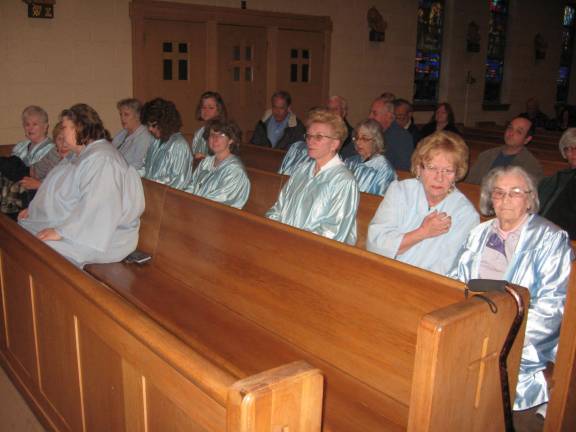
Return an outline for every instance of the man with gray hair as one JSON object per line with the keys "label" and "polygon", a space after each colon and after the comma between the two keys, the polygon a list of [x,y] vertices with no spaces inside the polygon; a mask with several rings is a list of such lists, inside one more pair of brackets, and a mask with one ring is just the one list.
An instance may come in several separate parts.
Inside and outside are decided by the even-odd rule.
{"label": "man with gray hair", "polygon": [[419,130],[415,125],[412,117],[413,113],[413,105],[408,101],[404,99],[399,98],[394,100],[394,113],[396,117],[396,121],[399,125],[410,133],[413,139],[414,148],[416,147],[421,138],[421,134]]}
{"label": "man with gray hair", "polygon": [[410,171],[411,157],[414,147],[412,136],[396,122],[394,111],[394,104],[379,96],[372,104],[369,115],[369,118],[377,121],[381,126],[384,133],[385,147],[385,155],[396,170]]}
{"label": "man with gray hair", "polygon": [[354,130],[347,120],[348,107],[346,99],[338,95],[332,95],[327,102],[327,106],[328,110],[340,116],[344,120],[348,133],[348,134],[339,151],[340,157],[344,160],[357,154],[352,138],[354,134]]}

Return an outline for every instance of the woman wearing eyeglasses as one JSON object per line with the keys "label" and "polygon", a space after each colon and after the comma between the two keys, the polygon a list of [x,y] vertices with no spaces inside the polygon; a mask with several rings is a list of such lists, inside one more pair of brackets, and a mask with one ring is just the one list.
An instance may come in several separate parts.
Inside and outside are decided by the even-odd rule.
{"label": "woman wearing eyeglasses", "polygon": [[571,249],[567,233],[537,214],[539,203],[537,191],[531,178],[520,166],[496,167],[488,173],[482,183],[480,209],[483,214],[495,215],[495,219],[483,223],[472,230],[461,250],[451,276],[466,282],[474,278],[503,280],[528,288],[530,292],[530,303],[519,377],[516,393],[515,410],[524,410],[546,403],[549,395],[545,371],[548,363],[555,359],[571,263]]}
{"label": "woman wearing eyeglasses", "polygon": [[367,250],[437,273],[446,274],[452,267],[456,256],[469,231],[479,223],[479,216],[470,201],[456,188],[455,183],[466,175],[468,164],[468,148],[460,136],[450,132],[437,132],[420,141],[412,156],[411,171],[417,178],[391,183],[368,229]]}
{"label": "woman wearing eyeglasses", "polygon": [[392,166],[383,154],[384,148],[384,139],[381,128],[379,123],[372,119],[368,119],[359,123],[356,127],[356,133],[353,138],[355,149],[357,154],[346,159],[345,164],[353,173],[358,183],[360,191],[383,196],[391,182],[397,179],[396,173]]}
{"label": "woman wearing eyeglasses", "polygon": [[241,133],[237,125],[233,122],[216,119],[207,122],[205,127],[208,138],[208,146],[212,154],[203,159],[193,173],[190,183],[186,189],[187,192],[230,206],[241,209],[247,201],[250,193],[250,183],[243,164],[237,156],[232,153],[233,149],[238,147],[241,141]]}
{"label": "woman wearing eyeglasses", "polygon": [[356,226],[356,215],[359,199],[357,182],[352,174],[346,167],[337,153],[347,134],[345,123],[339,115],[319,110],[311,114],[308,119],[306,139],[309,159],[301,163],[283,188],[275,204],[266,214],[268,218],[342,242],[354,245],[357,239]]}

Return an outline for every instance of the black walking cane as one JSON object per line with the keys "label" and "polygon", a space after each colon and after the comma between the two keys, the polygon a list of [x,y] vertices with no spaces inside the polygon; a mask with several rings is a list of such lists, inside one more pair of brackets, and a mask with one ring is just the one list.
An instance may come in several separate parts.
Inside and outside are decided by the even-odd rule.
{"label": "black walking cane", "polygon": [[[513,321],[499,356],[499,365],[505,425],[506,432],[515,432],[513,421],[512,410],[510,399],[510,394],[507,365],[507,358],[510,351],[520,329],[525,313],[525,306],[522,298],[516,289],[509,285],[506,281],[501,280],[473,279],[468,282],[465,294],[467,298],[469,291],[474,293],[491,292],[507,292],[514,300],[517,307],[516,315]],[[489,305],[492,312],[497,314],[497,306],[488,298],[478,293],[476,296],[486,301]]]}

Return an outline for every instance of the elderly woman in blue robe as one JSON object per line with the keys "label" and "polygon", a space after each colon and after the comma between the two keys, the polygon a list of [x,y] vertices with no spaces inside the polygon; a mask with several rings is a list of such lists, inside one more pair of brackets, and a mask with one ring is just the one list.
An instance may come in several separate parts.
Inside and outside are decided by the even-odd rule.
{"label": "elderly woman in blue robe", "polygon": [[416,178],[393,182],[389,187],[368,228],[367,250],[440,274],[446,274],[452,267],[458,251],[471,229],[479,223],[479,216],[472,204],[457,188],[455,183],[466,175],[468,164],[468,148],[460,136],[450,132],[437,132],[421,140],[412,156],[411,169]]}
{"label": "elderly woman in blue robe", "polygon": [[450,276],[465,282],[475,278],[504,280],[528,288],[530,292],[530,303],[515,400],[514,410],[524,410],[546,403],[550,397],[545,372],[548,363],[555,360],[571,265],[572,253],[567,233],[537,214],[539,203],[536,187],[532,179],[520,166],[497,167],[487,174],[482,183],[480,209],[483,214],[497,216],[481,224],[471,231],[458,256]]}
{"label": "elderly woman in blue robe", "polygon": [[155,138],[150,133],[145,125],[141,124],[140,117],[142,106],[141,102],[137,99],[130,98],[121,100],[117,103],[117,107],[121,123],[123,129],[114,136],[112,143],[124,157],[129,164],[138,170],[144,165],[146,155],[149,148]]}
{"label": "elderly woman in blue robe", "polygon": [[155,139],[149,148],[146,156],[144,165],[139,171],[142,177],[179,189],[185,189],[189,183],[192,175],[192,154],[188,143],[183,135],[179,132],[182,125],[181,116],[173,102],[158,98],[148,102],[142,107],[141,117],[142,123],[147,125],[148,129]]}
{"label": "elderly woman in blue robe", "polygon": [[70,152],[45,178],[28,209],[22,211],[19,216],[19,224],[79,267],[89,263],[103,263],[120,261],[134,250],[137,244],[140,216],[144,209],[144,195],[140,178],[134,168],[129,166],[121,155],[110,143],[110,137],[96,112],[89,105],[79,104],[61,112],[64,137]]}
{"label": "elderly woman in blue robe", "polygon": [[201,95],[196,108],[196,119],[203,122],[203,125],[195,132],[192,143],[192,153],[195,160],[201,160],[209,154],[209,148],[207,140],[207,132],[206,125],[210,120],[219,119],[225,121],[227,120],[227,111],[222,97],[219,93],[212,91],[206,91]]}
{"label": "elderly woman in blue robe", "polygon": [[357,154],[346,159],[345,164],[353,173],[358,183],[360,191],[377,195],[384,195],[391,182],[397,179],[395,170],[383,154],[384,148],[384,139],[380,124],[374,120],[369,119],[359,123],[355,129],[354,144]]}
{"label": "elderly woman in blue robe", "polygon": [[326,111],[317,111],[308,117],[306,138],[309,159],[300,165],[283,188],[275,204],[266,214],[268,218],[332,239],[354,245],[357,239],[356,226],[356,216],[359,200],[359,195],[357,183],[353,175],[346,167],[338,155],[338,151],[347,134],[346,126],[340,116]]}
{"label": "elderly woman in blue robe", "polygon": [[212,154],[203,159],[193,173],[191,181],[185,191],[226,205],[241,209],[246,203],[250,193],[250,182],[240,158],[232,153],[233,149],[238,147],[241,141],[241,132],[235,123],[216,119],[207,123],[206,127],[209,148]]}
{"label": "elderly woman in blue robe", "polygon": [[48,115],[45,110],[40,107],[31,105],[25,108],[22,113],[22,123],[26,139],[16,144],[12,150],[12,156],[18,157],[29,168],[28,175],[21,178],[21,183],[25,188],[30,190],[38,188],[41,182],[52,168],[58,164],[59,160],[53,141],[48,135],[49,122],[48,121]]}

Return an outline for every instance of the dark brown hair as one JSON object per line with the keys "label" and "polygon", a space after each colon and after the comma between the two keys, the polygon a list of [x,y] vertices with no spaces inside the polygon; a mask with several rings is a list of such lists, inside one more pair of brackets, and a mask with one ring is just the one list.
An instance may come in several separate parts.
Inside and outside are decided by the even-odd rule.
{"label": "dark brown hair", "polygon": [[174,133],[179,132],[182,125],[181,116],[173,102],[161,98],[157,98],[145,103],[142,108],[140,116],[141,123],[147,126],[153,125],[157,126],[160,132],[160,138],[162,142],[167,141]]}
{"label": "dark brown hair", "polygon": [[217,107],[218,117],[225,121],[227,120],[227,111],[222,97],[219,93],[212,91],[206,91],[201,95],[196,108],[195,115],[197,120],[204,121],[201,117],[201,112],[202,102],[206,99],[211,98],[215,100]]}
{"label": "dark brown hair", "polygon": [[204,138],[207,142],[211,131],[222,133],[226,136],[233,141],[230,147],[231,152],[236,153],[239,149],[239,145],[241,144],[242,134],[241,130],[237,124],[233,121],[229,120],[223,120],[219,118],[214,118],[216,119],[209,120],[205,127]]}
{"label": "dark brown hair", "polygon": [[74,105],[68,109],[63,110],[60,115],[60,119],[65,117],[74,123],[76,130],[77,145],[88,145],[90,142],[102,139],[111,140],[110,134],[104,127],[102,120],[96,111],[89,105],[81,103]]}

